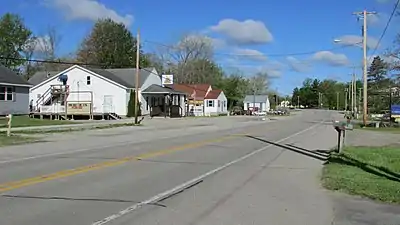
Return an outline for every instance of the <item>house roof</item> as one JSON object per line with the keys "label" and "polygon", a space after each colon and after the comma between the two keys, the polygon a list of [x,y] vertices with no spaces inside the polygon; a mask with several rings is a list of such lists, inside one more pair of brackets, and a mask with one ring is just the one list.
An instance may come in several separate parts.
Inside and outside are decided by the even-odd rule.
{"label": "house roof", "polygon": [[[115,82],[119,84],[128,88],[136,88],[136,68],[107,69],[84,68],[86,69]],[[36,85],[42,82],[51,77],[53,77],[63,71],[50,71],[46,72],[42,71],[34,74],[29,80],[30,84]],[[139,87],[141,87],[153,71],[153,68],[144,68],[140,69],[139,76]]]}
{"label": "house roof", "polygon": [[211,90],[205,97],[205,99],[217,99],[221,93],[223,91],[221,90]]}
{"label": "house roof", "polygon": [[197,98],[195,99],[200,100],[205,99],[206,93],[207,95],[206,90],[198,89],[197,87],[193,87],[196,85],[178,84],[172,84],[174,85],[169,85],[169,87],[175,90],[187,93],[189,95],[189,99]]}
{"label": "house roof", "polygon": [[149,86],[149,87],[142,91],[142,93],[154,93],[171,94],[176,94],[185,95],[188,93],[178,91],[173,89],[169,87],[163,87],[159,85],[153,84]]}
{"label": "house roof", "polygon": [[211,85],[209,84],[192,84],[188,85],[190,86],[197,90],[208,91],[208,89],[209,89]]}
{"label": "house roof", "polygon": [[2,65],[0,65],[0,83],[13,85],[14,86],[31,86],[31,84],[26,81],[19,75],[13,71],[6,67]]}
{"label": "house roof", "polygon": [[259,103],[261,102],[263,103],[268,101],[268,95],[246,95],[246,98],[245,96],[244,102],[255,102]]}

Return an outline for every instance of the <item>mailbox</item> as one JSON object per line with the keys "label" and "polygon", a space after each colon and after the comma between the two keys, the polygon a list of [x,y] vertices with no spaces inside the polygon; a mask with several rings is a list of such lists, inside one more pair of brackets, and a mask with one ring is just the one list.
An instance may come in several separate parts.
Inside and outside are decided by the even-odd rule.
{"label": "mailbox", "polygon": [[337,152],[341,152],[342,149],[344,145],[345,135],[345,131],[348,130],[353,130],[354,128],[349,117],[348,117],[346,121],[333,121],[333,125],[334,129],[338,132],[338,138],[337,142],[338,146],[337,147]]}

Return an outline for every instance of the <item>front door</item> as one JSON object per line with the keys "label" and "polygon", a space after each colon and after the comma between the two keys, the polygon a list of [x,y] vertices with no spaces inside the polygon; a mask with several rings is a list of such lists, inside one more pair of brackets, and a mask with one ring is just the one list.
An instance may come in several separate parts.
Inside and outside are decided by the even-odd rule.
{"label": "front door", "polygon": [[113,105],[113,96],[111,95],[104,95],[103,104],[103,112],[106,113],[111,113],[115,110],[112,109],[114,108]]}

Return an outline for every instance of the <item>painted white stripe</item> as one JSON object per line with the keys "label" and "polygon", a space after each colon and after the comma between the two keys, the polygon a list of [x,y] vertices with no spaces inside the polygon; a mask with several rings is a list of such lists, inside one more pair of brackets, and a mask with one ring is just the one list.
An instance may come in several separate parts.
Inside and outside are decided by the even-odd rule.
{"label": "painted white stripe", "polygon": [[[99,221],[92,223],[92,225],[103,225],[108,223],[140,208],[145,205],[152,204],[171,195],[184,189],[212,175],[217,173],[222,170],[232,165],[244,160],[269,148],[273,146],[271,144],[250,153],[232,161],[225,164],[217,168],[186,182],[164,192],[158,194],[146,200],[131,206]],[[286,137],[277,141],[276,143],[279,143],[313,129],[325,121],[320,121],[319,123],[312,126],[308,128]]]}

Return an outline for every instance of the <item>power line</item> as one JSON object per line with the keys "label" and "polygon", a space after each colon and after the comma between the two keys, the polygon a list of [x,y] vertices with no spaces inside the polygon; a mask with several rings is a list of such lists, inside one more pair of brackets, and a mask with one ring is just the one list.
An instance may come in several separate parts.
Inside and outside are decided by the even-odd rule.
{"label": "power line", "polygon": [[[291,53],[284,53],[272,54],[262,53],[264,54],[268,57],[281,57],[290,56],[309,55],[314,54],[323,51],[334,51],[342,49],[353,46],[353,44],[349,44],[347,45],[343,45],[343,46],[326,49],[322,49],[310,51]],[[261,56],[258,54],[248,54],[230,53],[215,52],[213,53],[217,55],[234,56],[240,56],[244,57],[253,56]],[[180,48],[176,46],[164,44],[163,43],[152,41],[146,40],[142,42],[144,42],[161,46],[171,49],[177,49],[179,50]]]}
{"label": "power line", "polygon": [[370,62],[371,58],[375,53],[382,40],[385,35],[390,24],[399,5],[400,4],[400,0],[397,0],[397,2],[395,4],[391,14],[381,35],[376,46],[375,47],[372,54],[371,55],[369,59]]}

